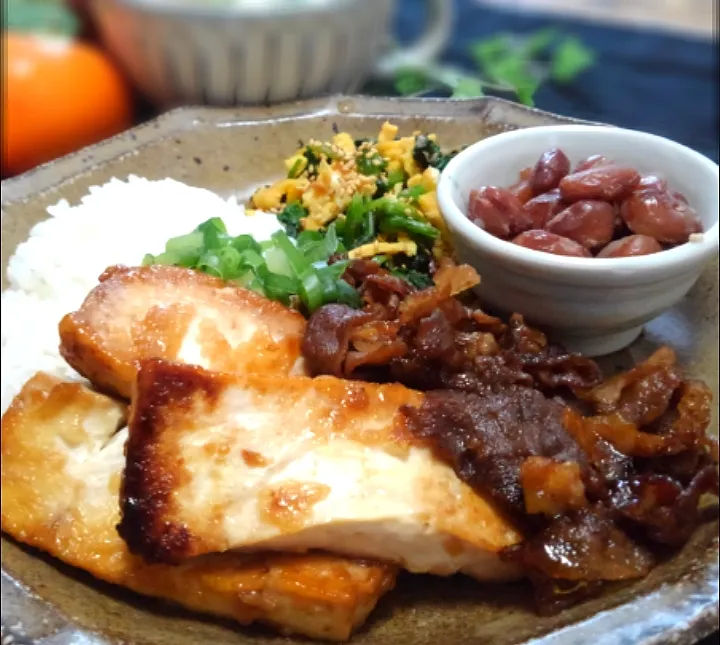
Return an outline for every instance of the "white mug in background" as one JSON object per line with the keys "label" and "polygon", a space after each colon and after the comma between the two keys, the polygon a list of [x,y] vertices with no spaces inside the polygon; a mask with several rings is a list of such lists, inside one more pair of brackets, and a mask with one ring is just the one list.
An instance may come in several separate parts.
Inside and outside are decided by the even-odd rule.
{"label": "white mug in background", "polygon": [[334,93],[354,93],[371,74],[387,77],[408,64],[420,65],[433,59],[447,43],[451,32],[453,0],[423,0],[429,10],[426,31],[415,43],[403,48],[391,46],[391,24],[395,0],[90,0],[90,8],[103,41],[142,93],[159,106],[165,108],[185,104],[205,104],[218,105],[273,103]]}

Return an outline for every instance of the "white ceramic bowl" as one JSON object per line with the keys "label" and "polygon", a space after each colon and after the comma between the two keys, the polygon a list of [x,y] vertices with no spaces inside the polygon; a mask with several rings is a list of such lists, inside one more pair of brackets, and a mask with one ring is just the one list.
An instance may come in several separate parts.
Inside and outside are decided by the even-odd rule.
{"label": "white ceramic bowl", "polygon": [[[718,165],[697,152],[665,138],[631,130],[603,126],[561,125],[517,130],[490,137],[470,146],[455,157],[442,173],[438,188],[439,204],[455,242],[459,260],[473,265],[482,277],[477,293],[486,304],[505,312],[519,312],[571,349],[594,357],[622,349],[638,337],[643,325],[683,298],[697,280],[705,264],[718,254]],[[593,154],[600,154],[644,172],[658,172],[666,177],[670,187],[683,193],[701,217],[704,232],[700,238],[669,250],[646,256],[612,259],[563,257],[527,249],[496,238],[470,222],[466,216],[470,190],[485,185],[508,186],[516,182],[520,169],[533,165],[544,151],[553,147],[560,147],[574,164]]]}
{"label": "white ceramic bowl", "polygon": [[227,105],[273,103],[336,93],[352,94],[371,73],[392,76],[398,69],[411,63],[420,66],[432,60],[444,47],[450,35],[453,3],[448,0],[425,0],[428,10],[426,31],[415,42],[401,48],[389,48],[391,21],[395,0],[90,0],[89,6],[104,43],[142,93],[159,106],[167,108],[185,104]]}

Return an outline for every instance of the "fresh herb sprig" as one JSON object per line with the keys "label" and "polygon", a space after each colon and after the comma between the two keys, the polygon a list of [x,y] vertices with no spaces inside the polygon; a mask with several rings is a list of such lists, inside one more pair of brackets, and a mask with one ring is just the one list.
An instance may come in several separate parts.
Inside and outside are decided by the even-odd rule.
{"label": "fresh herb sprig", "polygon": [[483,96],[487,93],[514,94],[519,102],[528,105],[534,105],[534,96],[539,86],[548,80],[563,84],[570,83],[595,63],[596,55],[576,37],[563,35],[557,29],[547,28],[526,36],[503,34],[477,41],[470,46],[469,53],[477,68],[476,73],[469,73],[454,67],[436,63],[416,68],[407,68],[398,74],[395,81],[395,89],[402,95],[414,95],[435,90],[450,91],[453,98],[471,98]]}

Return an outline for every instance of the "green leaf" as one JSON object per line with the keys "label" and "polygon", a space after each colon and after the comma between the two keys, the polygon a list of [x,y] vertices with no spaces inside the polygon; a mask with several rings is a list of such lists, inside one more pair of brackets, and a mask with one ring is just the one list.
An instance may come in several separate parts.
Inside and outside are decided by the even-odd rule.
{"label": "green leaf", "polygon": [[368,153],[364,152],[356,155],[356,166],[359,173],[368,176],[378,176],[384,171],[388,164],[388,162],[377,153]]}
{"label": "green leaf", "polygon": [[481,68],[488,64],[503,58],[509,55],[515,55],[515,50],[511,38],[506,34],[501,34],[494,37],[480,40],[471,45],[470,52],[479,67]]}
{"label": "green leaf", "polygon": [[528,71],[525,60],[519,56],[509,56],[486,64],[484,70],[493,81],[510,87],[511,88],[525,87],[537,81]]}
{"label": "green leaf", "polygon": [[519,102],[530,107],[535,107],[534,94],[537,86],[533,87],[529,86],[519,87],[515,88],[516,95]]}
{"label": "green leaf", "polygon": [[396,276],[401,278],[417,289],[423,289],[433,286],[433,279],[426,273],[411,269],[403,268],[392,268],[391,273]]}
{"label": "green leaf", "polygon": [[299,201],[295,201],[286,205],[282,212],[278,215],[278,219],[281,224],[283,224],[288,235],[295,238],[299,234],[301,227],[301,219],[307,217],[308,213]]}
{"label": "green leaf", "polygon": [[405,96],[419,93],[428,89],[428,80],[426,76],[423,72],[415,70],[400,70],[396,76],[395,83],[395,88],[398,93]]}
{"label": "green leaf", "polygon": [[553,27],[549,27],[538,31],[526,37],[523,44],[524,54],[529,58],[534,58],[542,54],[557,40],[560,35],[559,29]]}
{"label": "green leaf", "polygon": [[561,42],[553,53],[550,70],[550,74],[553,80],[559,83],[567,83],[571,81],[575,78],[582,72],[594,64],[596,59],[594,53],[579,40],[573,37],[568,37]]}
{"label": "green leaf", "polygon": [[468,77],[460,80],[452,92],[451,98],[472,98],[484,96],[483,87],[483,82],[478,78]]}

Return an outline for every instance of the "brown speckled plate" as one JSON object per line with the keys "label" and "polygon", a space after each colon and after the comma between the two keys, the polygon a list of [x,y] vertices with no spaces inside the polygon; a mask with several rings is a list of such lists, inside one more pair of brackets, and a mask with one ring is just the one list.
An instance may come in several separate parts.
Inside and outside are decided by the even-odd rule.
{"label": "brown speckled plate", "polygon": [[[334,125],[358,136],[374,134],[387,117],[408,133],[417,129],[436,132],[444,146],[458,146],[507,129],[573,121],[494,99],[460,102],[352,98],[325,99],[277,107],[236,110],[180,109],[122,135],[2,184],[2,254],[3,276],[8,259],[33,224],[45,218],[45,207],[63,198],[75,203],[93,185],[134,174],[154,179],[169,177],[224,193],[246,194],[255,186],[281,174],[283,158],[296,147],[298,139],[328,139]],[[352,639],[356,645],[512,645],[637,645],[693,643],[718,628],[718,524],[714,521],[702,527],[683,551],[636,584],[615,589],[606,595],[551,618],[539,618],[529,609],[527,589],[522,585],[483,586],[465,578],[406,577],[383,599],[365,627]],[[270,645],[293,642],[260,628],[245,628],[196,616],[106,585],[2,537],[2,608],[3,644],[11,633],[16,643],[102,645],[125,643],[136,645]],[[673,345],[690,374],[704,379],[718,396],[718,266],[716,261],[681,304],[652,323],[631,349],[610,359],[614,366],[643,357],[660,342]],[[717,412],[712,429],[717,434]]]}

